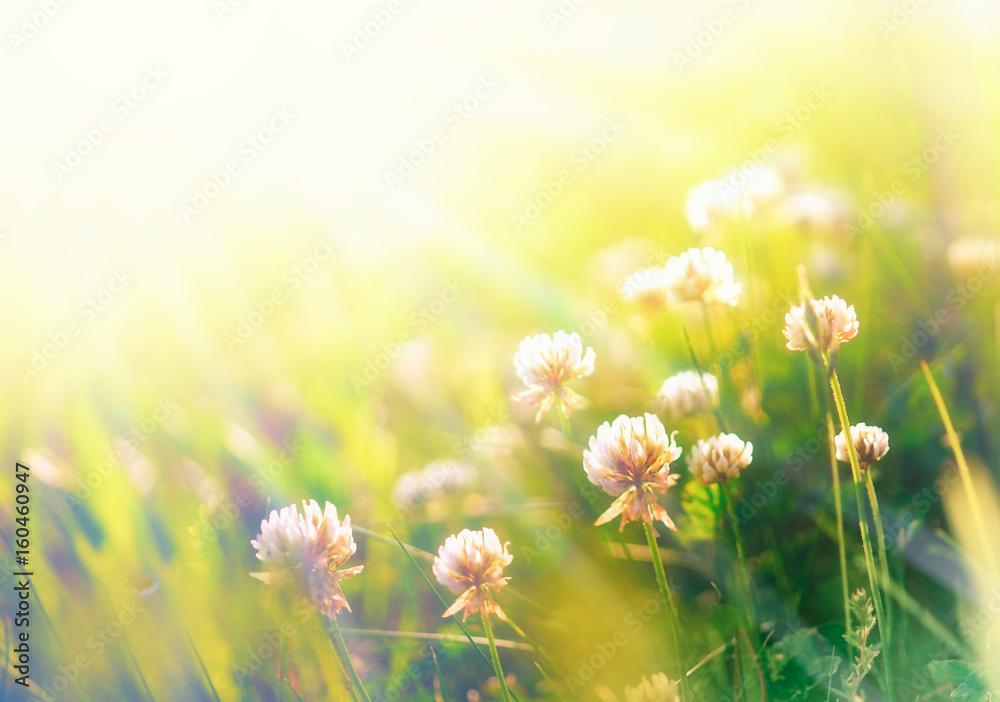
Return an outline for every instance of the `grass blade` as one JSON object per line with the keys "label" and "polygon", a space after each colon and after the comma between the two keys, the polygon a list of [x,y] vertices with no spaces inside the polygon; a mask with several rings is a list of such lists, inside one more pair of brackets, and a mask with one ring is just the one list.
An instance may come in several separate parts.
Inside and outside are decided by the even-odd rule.
{"label": "grass blade", "polygon": [[222,702],[213,684],[206,667],[189,632],[185,628],[184,632],[192,649],[214,698],[218,702]]}
{"label": "grass blade", "polygon": [[979,537],[981,550],[992,575],[1000,574],[993,549],[972,481],[970,470],[956,432],[940,391],[926,362],[921,359],[920,364],[945,428],[948,440],[956,460],[969,504],[972,518]]}
{"label": "grass blade", "polygon": [[435,669],[436,679],[440,693],[434,696],[441,702],[450,702],[450,696],[444,681],[444,677],[434,648],[431,645],[430,649]]}

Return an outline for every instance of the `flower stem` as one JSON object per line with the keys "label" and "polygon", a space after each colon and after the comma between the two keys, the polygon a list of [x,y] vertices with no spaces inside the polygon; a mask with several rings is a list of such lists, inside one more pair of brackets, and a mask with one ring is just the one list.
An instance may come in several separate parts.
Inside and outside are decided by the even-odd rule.
{"label": "flower stem", "polygon": [[711,328],[711,321],[708,306],[707,304],[702,304],[703,320],[709,344],[709,348],[711,356],[708,366],[710,372],[715,361],[718,361],[718,356]]}
{"label": "flower stem", "polygon": [[[835,430],[832,415],[828,410],[826,417],[828,436],[828,446],[831,464],[831,468],[837,526],[837,534],[845,625],[845,635],[851,631],[850,597],[849,590],[846,557],[843,514],[839,468],[836,456],[835,439]],[[848,660],[853,660],[852,645],[845,640],[847,646]]]}
{"label": "flower stem", "polygon": [[483,613],[482,618],[484,627],[487,637],[493,662],[493,667],[499,683],[501,694],[502,702],[510,702],[510,695],[507,686],[505,677],[501,667],[498,651],[496,646],[493,632],[489,616]]}
{"label": "flower stem", "polygon": [[760,700],[766,699],[766,687],[763,681],[758,658],[760,645],[751,578],[745,556],[737,519],[732,500],[730,499],[728,482],[718,484],[722,504],[733,534],[739,567],[737,573],[737,589],[740,593],[740,618],[736,640],[738,649],[745,647],[748,660],[758,670],[761,693]]}
{"label": "flower stem", "polygon": [[[870,471],[866,471],[866,483],[869,500],[872,506],[874,520],[876,528],[876,534],[879,556],[880,576],[882,580],[882,586],[891,591],[891,584],[884,530],[878,501]],[[885,599],[886,617],[886,641],[890,640],[893,634],[892,607],[891,598],[887,595]]]}
{"label": "flower stem", "polygon": [[354,666],[336,619],[327,617],[328,629],[342,666],[350,679],[350,690],[353,698],[359,702],[370,702],[370,699]]}
{"label": "flower stem", "polygon": [[678,671],[678,678],[680,682],[682,691],[682,697],[685,701],[690,699],[690,694],[688,688],[687,673],[683,661],[682,650],[680,646],[680,638],[677,612],[665,574],[661,556],[652,525],[647,522],[643,523],[661,596],[667,608],[667,613],[669,618],[674,647],[674,653]]}
{"label": "flower stem", "polygon": [[573,441],[572,430],[565,412],[561,399],[557,399],[556,404],[556,408],[560,423],[561,429],[566,437],[569,441]]}
{"label": "flower stem", "polygon": [[851,426],[837,373],[833,367],[829,369],[829,381],[846,441],[855,484],[855,492],[859,514],[859,522],[869,581],[872,591],[872,596],[876,612],[876,620],[883,643],[883,661],[886,679],[886,691],[889,702],[894,700],[895,688],[890,659],[891,651],[881,591],[878,581],[867,521],[867,515],[861,490],[862,476],[857,452],[851,437]]}
{"label": "flower stem", "polygon": [[747,628],[754,638],[755,646],[758,638],[756,634],[758,630],[755,623],[756,616],[752,588],[752,582],[745,557],[742,541],[736,516],[728,491],[728,483],[719,484],[722,503],[734,537],[734,544],[736,549],[739,567],[739,579],[742,592],[742,602]]}
{"label": "flower stem", "polygon": [[[723,433],[727,433],[725,423],[718,406],[712,406],[710,399],[710,394],[704,379],[704,375],[695,352],[692,345],[686,328],[682,327],[682,329],[688,350],[696,373],[700,381],[701,387],[706,401],[712,408],[719,430]],[[706,325],[708,321],[706,315]]]}

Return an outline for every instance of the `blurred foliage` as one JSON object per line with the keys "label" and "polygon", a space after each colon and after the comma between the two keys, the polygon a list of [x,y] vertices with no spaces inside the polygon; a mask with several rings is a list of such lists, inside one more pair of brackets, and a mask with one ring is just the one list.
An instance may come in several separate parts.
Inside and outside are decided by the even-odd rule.
{"label": "blurred foliage", "polygon": [[[880,30],[891,4],[749,5],[693,65],[678,71],[670,45],[645,66],[617,60],[610,47],[583,47],[576,58],[512,53],[504,66],[589,109],[564,127],[556,115],[477,115],[476,129],[409,187],[408,209],[372,208],[363,227],[327,225],[305,215],[285,221],[216,219],[212,239],[136,242],[129,249],[136,280],[26,381],[19,371],[78,315],[77,305],[104,285],[108,269],[46,276],[43,261],[60,253],[4,241],[4,398],[0,411],[5,466],[21,460],[32,466],[33,679],[67,699],[167,699],[269,699],[345,699],[335,652],[315,617],[275,599],[247,573],[258,569],[250,543],[267,511],[304,499],[330,500],[356,524],[384,537],[390,522],[405,542],[430,553],[460,528],[493,527],[515,554],[502,606],[557,667],[542,663],[565,699],[611,700],[645,675],[672,669],[674,657],[640,529],[590,526],[612,499],[586,488],[580,453],[600,422],[649,410],[663,378],[690,367],[685,330],[698,357],[723,361],[721,415],[755,450],[736,505],[755,586],[770,700],[823,700],[848,668],[825,428],[828,390],[805,356],[784,349],[783,315],[798,296],[796,265],[805,264],[816,295],[837,294],[857,306],[861,333],[841,350],[839,368],[852,418],[886,428],[892,449],[876,470],[885,520],[911,530],[889,553],[894,578],[937,623],[965,637],[975,657],[963,661],[920,620],[893,601],[899,699],[986,699],[990,677],[982,627],[961,626],[985,609],[944,507],[955,493],[932,490],[952,465],[941,422],[919,370],[918,358],[930,361],[971,461],[998,478],[998,283],[987,278],[973,294],[947,265],[948,244],[967,235],[998,237],[998,46],[977,38],[957,8],[929,3],[887,37]],[[686,478],[664,501],[682,529],[661,539],[685,637],[682,654],[700,700],[733,699],[734,667],[731,534],[718,526],[705,490]],[[831,227],[803,230],[770,208],[699,239],[683,218],[687,192],[773,144],[768,160],[794,190],[829,189],[848,203],[848,215]],[[395,543],[355,531],[362,573],[343,586],[354,612],[340,617],[343,628],[462,636]],[[714,354],[698,311],[671,308],[651,314],[618,295],[624,276],[699,244],[726,250],[754,303],[711,314]],[[524,335],[574,329],[597,351],[597,372],[576,387],[592,404],[572,417],[573,439],[508,398],[520,389],[510,359]],[[427,640],[348,632],[346,639],[372,699],[433,700],[436,674]],[[391,496],[399,475],[440,459],[462,459],[477,473],[474,485],[400,518]],[[433,641],[450,699],[500,699],[484,662],[461,638]],[[501,649],[504,667],[520,700],[560,700],[529,650]],[[845,470],[844,505],[851,588],[866,586],[854,500]],[[629,127],[582,169],[573,153],[596,137],[612,113]],[[573,181],[522,229],[511,221],[564,169]],[[668,422],[684,449],[715,430],[711,417]],[[328,236],[337,252],[303,278],[295,272]],[[13,485],[5,480],[0,493],[0,532],[12,534]],[[6,637],[12,632],[11,576],[0,575]],[[881,653],[866,681],[869,700],[884,693]],[[830,95],[794,128],[789,121],[818,89]],[[677,10],[695,37],[711,11]],[[929,153],[942,128],[960,135],[947,148]],[[498,637],[520,642],[512,628],[499,623]],[[15,694],[8,666],[1,694]],[[938,310],[947,320],[926,333]]]}

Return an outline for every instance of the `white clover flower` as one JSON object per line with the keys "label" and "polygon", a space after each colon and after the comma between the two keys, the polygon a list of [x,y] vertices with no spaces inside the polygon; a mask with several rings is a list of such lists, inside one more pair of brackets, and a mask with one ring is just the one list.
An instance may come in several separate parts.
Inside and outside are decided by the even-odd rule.
{"label": "white clover flower", "polygon": [[786,326],[783,333],[788,341],[787,348],[798,351],[811,349],[821,353],[835,353],[841,344],[855,337],[858,331],[859,325],[853,305],[849,306],[837,296],[825,297],[821,300],[810,300],[809,304],[815,317],[816,329],[812,327],[805,310],[805,305],[793,306],[786,315]]}
{"label": "white clover flower", "polygon": [[[870,426],[862,423],[851,426],[851,435],[861,469],[866,469],[879,460],[889,451],[888,434],[877,426]],[[850,462],[849,448],[843,430],[835,437],[836,454],[839,461]]]}
{"label": "white clover flower", "polygon": [[393,501],[399,510],[405,512],[415,510],[430,501],[467,488],[472,484],[475,472],[471,465],[457,461],[433,461],[420,470],[406,472],[398,478],[393,489]]}
{"label": "white clover flower", "polygon": [[630,275],[622,285],[620,291],[622,296],[626,301],[644,303],[656,306],[661,306],[668,302],[670,293],[670,282],[671,278],[665,267],[641,269]]}
{"label": "white clover flower", "polygon": [[781,205],[780,210],[783,217],[796,227],[808,230],[828,230],[843,224],[846,220],[849,208],[842,197],[818,191],[803,191],[788,196]]}
{"label": "white clover flower", "polygon": [[668,260],[665,266],[669,279],[667,283],[670,302],[682,302],[697,301],[706,304],[718,304],[735,306],[742,291],[742,285],[735,282],[733,266],[727,260],[725,254],[710,247],[700,249],[693,248]]}
{"label": "white clover flower", "polygon": [[692,448],[687,460],[688,469],[703,486],[738,478],[741,471],[750,465],[752,459],[753,443],[743,441],[735,434],[723,433],[705,440],[700,440]]}
{"label": "white clover flower", "polygon": [[494,531],[488,527],[478,531],[464,530],[457,535],[449,536],[439,550],[433,562],[433,572],[438,581],[460,597],[444,612],[443,617],[451,616],[464,609],[463,620],[471,613],[478,612],[484,617],[494,614],[506,622],[506,616],[495,600],[495,595],[511,579],[503,576],[503,569],[511,563],[514,557],[507,550],[508,542],[502,544]]}
{"label": "white clover flower", "polygon": [[670,473],[670,463],[678,459],[682,452],[673,439],[675,433],[668,436],[657,415],[646,413],[643,418],[621,415],[610,424],[605,422],[589,440],[589,449],[584,451],[583,465],[590,482],[600,487],[609,495],[617,497],[609,509],[595,521],[595,525],[603,524],[622,514],[620,530],[630,521],[641,520],[651,525],[655,519],[661,521],[670,529],[676,528],[666,511],[657,501],[657,493],[664,493],[677,482],[678,476]]}
{"label": "white clover flower", "polygon": [[334,620],[342,608],[351,610],[338,582],[361,572],[364,566],[340,569],[356,550],[349,518],[346,514],[342,523],[338,519],[336,507],[328,501],[322,511],[315,500],[303,501],[303,514],[299,514],[297,504],[271,511],[268,519],[262,521],[260,534],[250,543],[257,551],[256,557],[265,565],[265,572],[250,574],[266,583],[289,583],[306,594],[315,607]]}
{"label": "white clover flower", "polygon": [[677,682],[671,682],[664,673],[656,673],[648,678],[644,676],[638,686],[625,688],[625,702],[681,702]]}
{"label": "white clover flower", "polygon": [[[741,188],[743,199],[752,203],[756,206],[772,204],[783,195],[785,188],[784,178],[776,169],[766,166],[759,166],[753,171],[747,174]],[[732,182],[737,182],[736,172],[734,169]]]}
{"label": "white clover flower", "polygon": [[581,339],[577,333],[557,331],[551,337],[546,333],[523,339],[513,360],[517,374],[529,389],[514,396],[513,400],[542,405],[536,416],[536,422],[540,422],[542,418],[557,402],[561,403],[568,417],[572,408],[583,408],[587,401],[568,387],[566,383],[577,378],[586,377],[594,372],[595,351],[589,347],[584,351]]}
{"label": "white clover flower", "polygon": [[1000,243],[996,239],[983,237],[957,239],[950,244],[947,251],[949,263],[956,275],[962,278],[972,278],[978,275],[988,280],[995,276],[1000,255]]}
{"label": "white clover flower", "polygon": [[699,234],[720,226],[728,219],[737,219],[741,211],[748,217],[753,211],[753,203],[745,198],[741,201],[739,189],[724,180],[710,180],[697,185],[690,191],[685,204],[685,215],[692,229]]}
{"label": "white clover flower", "polygon": [[719,406],[719,390],[717,377],[709,373],[698,374],[695,370],[687,370],[666,379],[654,399],[658,406],[671,418],[677,418],[688,415],[709,412]]}

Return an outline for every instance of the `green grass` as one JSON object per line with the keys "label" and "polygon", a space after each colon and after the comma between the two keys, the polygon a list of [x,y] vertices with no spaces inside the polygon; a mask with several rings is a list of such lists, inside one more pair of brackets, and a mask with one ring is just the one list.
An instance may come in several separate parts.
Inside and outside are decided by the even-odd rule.
{"label": "green grass", "polygon": [[[889,11],[858,4],[818,28],[805,11],[753,6],[695,65],[678,73],[666,48],[642,70],[522,57],[506,68],[514,79],[523,70],[573,101],[619,115],[630,127],[521,233],[510,219],[594,134],[484,116],[436,174],[412,188],[434,218],[392,221],[371,213],[371,240],[354,236],[354,222],[335,223],[339,252],[231,352],[224,338],[315,244],[317,223],[222,222],[210,249],[175,240],[163,258],[138,257],[136,286],[25,385],[16,371],[76,307],[5,303],[0,323],[12,331],[0,354],[10,369],[0,413],[5,461],[31,465],[32,682],[67,687],[60,700],[350,700],[338,655],[317,618],[248,576],[260,568],[250,544],[269,511],[303,499],[329,500],[353,519],[362,573],[342,583],[352,608],[338,622],[370,699],[504,700],[484,637],[497,639],[495,653],[514,700],[618,700],[644,676],[687,668],[692,700],[837,700],[857,648],[845,642],[845,591],[868,590],[879,619],[867,643],[884,643],[883,619],[892,616],[892,646],[881,646],[861,689],[869,700],[985,699],[1000,692],[994,659],[998,626],[988,606],[997,576],[990,489],[1000,475],[998,284],[989,274],[975,293],[947,266],[947,244],[967,233],[998,237],[997,168],[997,49],[969,39],[959,17],[929,3],[899,33],[883,40],[876,25]],[[683,481],[662,500],[680,531],[660,530],[663,579],[639,527],[592,526],[613,499],[585,484],[581,453],[601,422],[652,410],[652,396],[666,377],[693,365],[721,374],[719,413],[664,422],[686,452],[674,466]],[[872,470],[883,527],[867,566],[858,510],[875,536],[868,491],[855,498],[846,463],[835,493],[824,419],[830,388],[782,337],[786,299],[797,300],[799,264],[805,265],[815,296],[838,294],[859,310],[860,335],[840,349],[837,369],[851,421],[878,424],[890,434],[890,452]],[[771,139],[777,144],[771,163],[798,169],[802,183],[834,188],[853,203],[852,223],[899,180],[904,194],[870,228],[800,231],[771,209],[699,239],[683,219],[689,189],[741,162]],[[492,527],[515,555],[499,601],[516,626],[441,618],[445,607],[414,570],[431,579],[429,558],[451,533]],[[748,293],[736,309],[711,312],[711,339],[698,306],[651,311],[622,301],[617,288],[626,275],[698,244],[725,250]],[[590,404],[564,421],[554,412],[535,425],[535,408],[510,401],[522,388],[510,362],[522,337],[558,329],[581,332],[597,353],[595,374],[572,385]],[[693,443],[723,426],[754,444],[754,460],[735,488],[728,522],[691,483],[684,461]],[[399,514],[391,495],[400,474],[451,457],[470,463],[477,477],[460,491]],[[821,84],[833,95],[791,134],[779,121]],[[946,125],[962,136],[925,171],[907,170]],[[14,482],[0,486],[5,565],[12,557]],[[14,634],[10,576],[0,573],[6,650]],[[668,585],[676,608],[681,661],[661,592]],[[12,290],[41,272],[28,261],[6,278]],[[17,699],[10,665],[0,680],[0,697]],[[940,310],[946,319],[932,336],[921,329]],[[81,500],[76,487],[90,475],[94,484]],[[442,296],[449,281],[458,281],[458,297]],[[836,534],[843,513],[844,561]]]}

